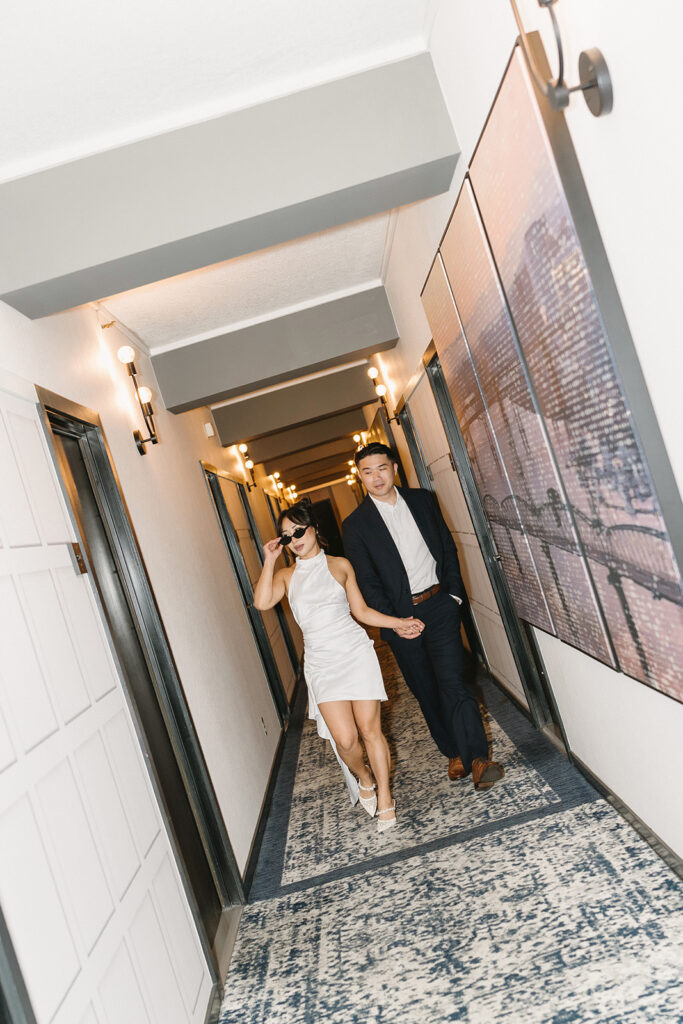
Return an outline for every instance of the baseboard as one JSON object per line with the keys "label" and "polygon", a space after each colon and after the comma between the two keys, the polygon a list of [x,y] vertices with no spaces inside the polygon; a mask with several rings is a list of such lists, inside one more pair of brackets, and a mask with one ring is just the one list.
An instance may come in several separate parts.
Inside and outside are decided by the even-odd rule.
{"label": "baseboard", "polygon": [[667,865],[679,878],[683,879],[683,859],[673,850],[619,797],[574,754],[570,752],[569,759],[574,766],[600,794],[624,819]]}

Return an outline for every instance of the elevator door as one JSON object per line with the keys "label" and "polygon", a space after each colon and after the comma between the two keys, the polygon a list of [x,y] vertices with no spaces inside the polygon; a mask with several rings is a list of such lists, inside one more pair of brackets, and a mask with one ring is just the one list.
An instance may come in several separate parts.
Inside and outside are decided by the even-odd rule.
{"label": "elevator door", "polygon": [[83,457],[78,438],[55,430],[54,437],[63,477],[74,508],[108,621],[114,645],[142,726],[177,847],[196,901],[209,943],[213,942],[222,910],[221,902],[164,719],[155,692],[144,650],[139,638],[118,567]]}

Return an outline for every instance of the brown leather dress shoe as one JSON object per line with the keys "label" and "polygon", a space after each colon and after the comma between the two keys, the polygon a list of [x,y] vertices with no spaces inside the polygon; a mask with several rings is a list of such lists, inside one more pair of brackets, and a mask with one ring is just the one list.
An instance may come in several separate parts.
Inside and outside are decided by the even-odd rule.
{"label": "brown leather dress shoe", "polygon": [[449,758],[448,765],[448,776],[450,780],[459,780],[465,778],[467,773],[465,771],[461,757],[458,756],[453,758]]}
{"label": "brown leather dress shoe", "polygon": [[487,789],[494,785],[494,783],[504,777],[505,771],[503,767],[499,763],[482,758],[475,758],[472,764],[472,776],[475,790]]}

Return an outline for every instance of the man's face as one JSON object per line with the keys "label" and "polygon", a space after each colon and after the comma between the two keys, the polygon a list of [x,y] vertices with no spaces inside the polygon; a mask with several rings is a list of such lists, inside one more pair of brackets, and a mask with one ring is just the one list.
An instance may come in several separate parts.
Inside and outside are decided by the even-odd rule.
{"label": "man's face", "polygon": [[398,467],[390,458],[382,454],[364,456],[358,465],[358,472],[362,483],[369,494],[379,499],[387,497],[392,491]]}

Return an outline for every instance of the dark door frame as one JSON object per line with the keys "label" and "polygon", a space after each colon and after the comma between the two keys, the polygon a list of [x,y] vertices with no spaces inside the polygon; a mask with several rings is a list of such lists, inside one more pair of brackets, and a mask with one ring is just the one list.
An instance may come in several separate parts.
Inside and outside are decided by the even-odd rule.
{"label": "dark door frame", "polygon": [[[289,718],[290,708],[262,617],[253,604],[254,598],[253,587],[248,573],[235,528],[220,487],[220,478],[225,479],[236,486],[243,506],[246,508],[247,499],[243,482],[207,463],[199,462],[204,477],[234,573],[247,613],[265,673],[271,695],[280,723],[284,727]],[[248,520],[251,530],[251,516]],[[252,532],[252,538],[255,542],[255,536]]]}
{"label": "dark door frame", "polygon": [[38,1024],[35,1015],[4,916],[0,907],[0,1021],[9,1024]]}
{"label": "dark door frame", "polygon": [[[300,668],[299,660],[282,605],[278,603],[274,609],[281,629],[289,657],[294,670],[297,676]],[[239,492],[255,544],[261,565],[264,564],[263,546],[264,542],[262,538],[246,492],[242,486]],[[277,519],[274,525],[277,529]],[[272,510],[268,504],[272,516]],[[283,554],[287,549],[283,548]]]}
{"label": "dark door frame", "polygon": [[[223,908],[243,905],[245,900],[241,877],[186,700],[182,685],[101,423],[97,414],[42,388],[37,389],[48,442],[61,482],[61,475],[52,439],[53,425],[78,437],[83,458],[112,548],[158,701],[185,785],[187,794]],[[185,889],[200,936],[208,949],[210,966],[213,970],[213,956],[208,946],[191,888],[181,868]],[[139,740],[146,752],[147,745],[132,698],[125,684],[125,675],[120,671],[128,704],[131,710]],[[182,865],[182,857],[175,843],[172,824],[167,819],[166,823],[178,865]],[[151,779],[163,810],[163,794],[152,770]],[[80,537],[79,526],[72,511],[75,530]],[[64,491],[67,507],[71,508],[68,494]]]}

